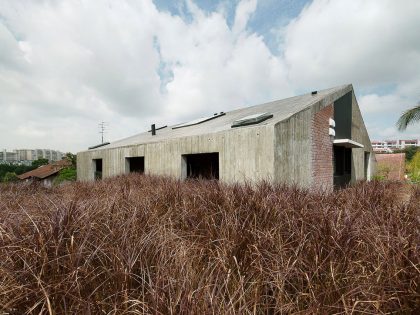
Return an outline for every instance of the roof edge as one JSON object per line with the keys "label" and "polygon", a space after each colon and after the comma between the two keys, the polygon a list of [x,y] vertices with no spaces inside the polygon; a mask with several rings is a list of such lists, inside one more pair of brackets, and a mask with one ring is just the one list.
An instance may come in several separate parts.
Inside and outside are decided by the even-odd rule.
{"label": "roof edge", "polygon": [[315,102],[310,104],[306,107],[294,113],[292,113],[288,116],[281,120],[276,122],[274,125],[276,126],[281,123],[284,122],[308,109],[313,107],[317,105],[320,105],[322,109],[323,108],[329,105],[348,93],[354,91],[353,86],[352,84],[346,84],[341,86],[342,88],[338,91],[333,92],[325,96],[321,99]]}

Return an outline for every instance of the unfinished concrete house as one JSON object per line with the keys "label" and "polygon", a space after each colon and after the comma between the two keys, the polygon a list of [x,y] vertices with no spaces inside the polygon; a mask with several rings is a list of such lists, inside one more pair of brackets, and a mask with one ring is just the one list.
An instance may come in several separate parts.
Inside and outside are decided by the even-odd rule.
{"label": "unfinished concrete house", "polygon": [[170,176],[181,179],[194,178],[205,178],[216,179],[228,183],[267,180],[276,183],[296,184],[302,187],[330,189],[363,180],[369,180],[374,168],[375,160],[371,143],[351,84],[298,96],[227,112],[213,113],[209,116],[172,126],[158,127],[125,139],[93,147],[77,154],[78,179],[84,181],[110,177],[131,172]]}

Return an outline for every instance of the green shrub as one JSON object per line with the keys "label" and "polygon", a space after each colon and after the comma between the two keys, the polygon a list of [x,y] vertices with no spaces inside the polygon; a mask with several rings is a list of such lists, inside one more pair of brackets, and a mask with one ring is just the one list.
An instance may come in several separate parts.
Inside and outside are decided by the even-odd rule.
{"label": "green shrub", "polygon": [[77,178],[77,172],[75,168],[71,167],[69,167],[62,169],[59,173],[59,174],[54,181],[54,184],[59,184],[66,181],[75,181]]}
{"label": "green shrub", "polygon": [[32,164],[33,167],[37,168],[41,166],[49,164],[49,160],[44,158],[40,158],[38,159],[33,161]]}
{"label": "green shrub", "polygon": [[416,183],[420,183],[420,152],[419,150],[413,157],[409,163],[407,163],[407,166],[408,176],[411,182]]}
{"label": "green shrub", "polygon": [[18,178],[16,174],[17,173],[12,172],[8,172],[4,175],[3,180],[3,182],[13,182],[18,180]]}
{"label": "green shrub", "polygon": [[389,166],[381,165],[379,165],[375,175],[373,176],[373,180],[387,180],[390,172],[391,170]]}

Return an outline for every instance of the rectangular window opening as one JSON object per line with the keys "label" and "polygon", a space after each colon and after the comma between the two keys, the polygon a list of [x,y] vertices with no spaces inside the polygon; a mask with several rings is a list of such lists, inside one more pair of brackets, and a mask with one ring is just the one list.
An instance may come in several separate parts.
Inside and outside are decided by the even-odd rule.
{"label": "rectangular window opening", "polygon": [[183,170],[183,178],[208,179],[219,179],[219,153],[217,152],[215,153],[187,154],[182,156],[182,160],[183,164],[182,166]]}
{"label": "rectangular window opening", "polygon": [[340,146],[333,146],[334,154],[334,186],[343,187],[349,184],[351,180],[352,162],[352,149]]}
{"label": "rectangular window opening", "polygon": [[128,173],[144,173],[144,157],[130,157],[126,158],[126,169]]}
{"label": "rectangular window opening", "polygon": [[95,180],[99,180],[102,179],[103,164],[102,159],[93,159],[94,174],[94,178]]}
{"label": "rectangular window opening", "polygon": [[364,155],[364,172],[365,180],[369,181],[370,179],[370,152],[365,152]]}

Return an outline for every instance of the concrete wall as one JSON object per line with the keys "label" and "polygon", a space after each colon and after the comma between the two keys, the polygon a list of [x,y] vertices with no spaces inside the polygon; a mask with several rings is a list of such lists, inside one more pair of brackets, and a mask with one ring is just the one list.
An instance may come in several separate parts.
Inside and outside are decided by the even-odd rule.
{"label": "concrete wall", "polygon": [[127,172],[125,160],[126,157],[145,156],[145,174],[172,176],[176,178],[182,178],[182,154],[219,152],[219,172],[220,180],[227,183],[242,182],[248,180],[255,181],[263,179],[272,179],[274,171],[274,138],[272,125],[266,125],[248,128],[236,128],[228,131],[212,134],[179,138],[153,143],[108,149],[93,150],[77,153],[78,179],[84,181],[94,180],[94,166],[92,160],[103,158],[103,178],[119,175]]}
{"label": "concrete wall", "polygon": [[299,186],[309,188],[311,185],[311,146],[311,123],[313,115],[312,108],[307,109],[294,115],[288,119],[280,122],[276,124],[274,130],[275,134],[274,145],[274,178],[275,182],[279,183],[298,184]]}
{"label": "concrete wall", "polygon": [[364,151],[371,152],[371,169],[374,170],[374,157],[372,147],[351,86],[349,88],[330,96],[278,123],[252,127],[236,128],[217,133],[175,138],[157,142],[106,149],[106,148],[77,153],[78,179],[84,181],[94,180],[94,168],[93,159],[103,159],[103,178],[119,175],[127,172],[126,157],[145,156],[145,174],[172,176],[176,178],[183,178],[185,174],[185,165],[183,173],[183,162],[182,155],[186,154],[219,152],[219,179],[224,182],[229,183],[249,181],[258,181],[264,179],[279,183],[297,184],[302,187],[311,188],[317,187],[332,188],[333,180],[332,140],[328,134],[328,119],[333,116],[334,109],[332,103],[350,91],[352,96],[352,139],[365,145],[365,149],[354,149],[352,154],[353,160],[352,183],[364,178]]}
{"label": "concrete wall", "polygon": [[[288,119],[275,125],[274,177],[275,182],[282,183],[297,184],[302,187],[318,190],[331,190],[333,186],[333,140],[329,135],[329,118],[334,118],[334,101],[329,104],[324,103],[318,103],[307,109],[294,115]],[[352,89],[349,94],[342,97],[351,102],[351,124],[351,134],[349,138],[364,145],[364,149],[352,149],[352,183],[366,179],[364,173],[365,161],[365,152],[370,152],[370,164],[369,171],[372,176],[375,171],[375,158],[369,137],[354,94]]]}
{"label": "concrete wall", "polygon": [[364,155],[367,151],[370,155],[370,177],[375,173],[376,169],[376,161],[371,142],[360,111],[354,92],[352,90],[352,120],[351,139],[355,141],[364,145],[364,148],[352,149],[352,177],[351,182],[354,183],[360,180],[367,180],[371,178],[365,178],[364,170],[365,164],[365,157]]}

